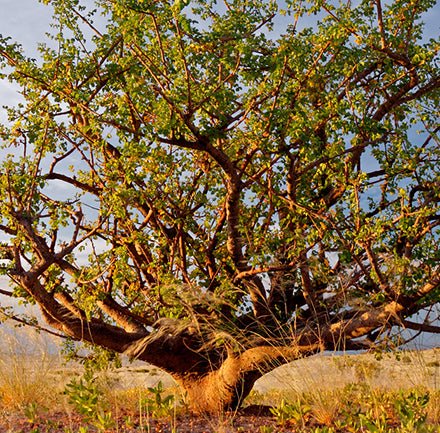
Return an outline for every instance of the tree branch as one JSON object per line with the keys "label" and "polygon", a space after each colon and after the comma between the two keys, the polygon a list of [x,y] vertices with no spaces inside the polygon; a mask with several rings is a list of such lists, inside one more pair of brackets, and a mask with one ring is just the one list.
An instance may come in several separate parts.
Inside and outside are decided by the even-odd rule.
{"label": "tree branch", "polygon": [[418,323],[410,321],[406,319],[405,319],[403,320],[402,321],[402,325],[406,328],[418,331],[432,333],[440,334],[440,326],[435,326],[424,323]]}

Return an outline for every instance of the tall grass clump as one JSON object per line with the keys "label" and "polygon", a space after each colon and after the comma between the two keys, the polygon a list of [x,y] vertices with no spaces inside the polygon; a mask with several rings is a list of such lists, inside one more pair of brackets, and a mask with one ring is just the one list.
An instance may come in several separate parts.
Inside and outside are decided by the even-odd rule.
{"label": "tall grass clump", "polygon": [[0,355],[0,407],[14,409],[22,409],[32,406],[50,407],[56,399],[58,391],[55,381],[51,379],[51,371],[56,361],[56,356],[50,353],[48,340],[31,330],[26,331],[22,329],[18,332],[9,328],[1,328],[0,335],[3,343]]}

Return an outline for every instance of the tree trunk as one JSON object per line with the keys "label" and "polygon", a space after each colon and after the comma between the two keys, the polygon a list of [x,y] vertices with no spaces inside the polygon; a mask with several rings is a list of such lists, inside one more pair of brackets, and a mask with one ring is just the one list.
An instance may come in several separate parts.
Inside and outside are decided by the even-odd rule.
{"label": "tree trunk", "polygon": [[181,387],[185,395],[185,398],[191,411],[198,414],[203,413],[218,413],[239,408],[243,401],[249,394],[253,387],[255,381],[263,375],[263,371],[244,371],[239,358],[228,357],[219,369],[200,375],[194,373],[186,375],[173,375],[174,378]]}
{"label": "tree trunk", "polygon": [[216,413],[239,408],[252,389],[256,381],[266,373],[281,365],[304,356],[308,356],[321,350],[321,345],[315,345],[288,347],[280,347],[262,346],[249,349],[238,355],[230,353],[217,369],[200,373],[194,372],[190,374],[171,374],[181,387],[185,393],[187,401],[191,410],[196,413],[210,412]]}

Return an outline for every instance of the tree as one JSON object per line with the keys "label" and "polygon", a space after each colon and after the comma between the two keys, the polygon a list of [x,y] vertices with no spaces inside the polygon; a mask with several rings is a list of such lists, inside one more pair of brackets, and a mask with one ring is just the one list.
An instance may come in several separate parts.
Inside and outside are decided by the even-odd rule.
{"label": "tree", "polygon": [[[194,411],[212,411],[239,406],[259,377],[279,365],[324,350],[373,348],[402,342],[398,329],[438,332],[436,306],[439,301],[440,151],[436,110],[439,101],[438,44],[424,36],[421,16],[436,4],[432,0],[333,2],[214,0],[183,1],[96,0],[96,11],[89,11],[76,0],[44,0],[54,7],[54,30],[50,43],[39,47],[40,59],[28,59],[17,44],[1,38],[1,56],[4,74],[21,89],[23,103],[9,109],[9,119],[2,128],[1,207],[2,272],[12,283],[0,293],[39,305],[42,318],[59,334],[144,360],[170,373],[186,392]],[[41,328],[38,318],[23,317],[3,307],[3,314]],[[290,23],[277,35],[280,21]]]}

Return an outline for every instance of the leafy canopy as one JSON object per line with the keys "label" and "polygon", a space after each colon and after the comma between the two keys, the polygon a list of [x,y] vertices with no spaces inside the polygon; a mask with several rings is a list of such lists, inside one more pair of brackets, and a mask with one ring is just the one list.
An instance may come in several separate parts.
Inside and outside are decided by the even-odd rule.
{"label": "leafy canopy", "polygon": [[350,347],[369,345],[393,325],[418,326],[407,318],[429,308],[425,329],[434,330],[435,306],[439,299],[440,149],[438,137],[438,43],[424,35],[422,18],[436,3],[430,0],[332,2],[213,0],[186,1],[95,0],[95,10],[77,0],[44,0],[55,10],[51,41],[39,46],[39,59],[27,58],[19,46],[2,37],[0,50],[4,76],[21,88],[22,103],[8,109],[8,119],[1,128],[0,218],[2,272],[11,282],[11,288],[0,293],[38,303],[47,322],[64,334],[122,352],[127,342],[146,335],[166,317],[175,323],[219,330],[241,342],[237,351],[259,343],[243,330],[274,339],[284,338],[336,347],[360,336]]}

